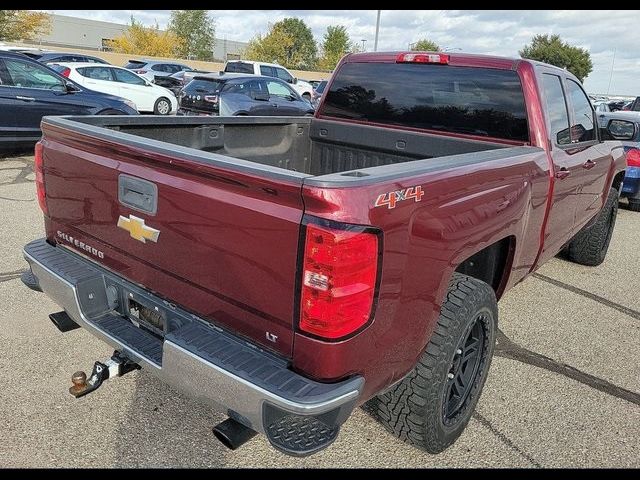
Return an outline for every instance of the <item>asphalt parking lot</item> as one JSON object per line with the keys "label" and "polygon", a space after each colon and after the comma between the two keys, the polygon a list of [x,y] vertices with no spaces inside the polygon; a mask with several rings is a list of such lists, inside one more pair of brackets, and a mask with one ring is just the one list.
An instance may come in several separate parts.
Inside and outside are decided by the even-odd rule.
{"label": "asphalt parking lot", "polygon": [[22,257],[22,245],[43,235],[42,217],[35,198],[31,155],[0,159],[0,303],[0,386],[0,467],[480,467],[640,467],[640,296],[638,292],[640,214],[621,208],[606,262],[598,268],[583,267],[556,258],[507,294],[500,303],[500,330],[497,348],[490,375],[475,416],[458,442],[439,456],[429,455],[397,440],[359,408],[344,426],[338,440],[323,452],[305,459],[290,458],[270,448],[266,439],[260,435],[236,451],[228,451],[211,435],[211,427],[225,418],[169,388],[142,370],[109,382],[89,396],[76,400],[68,394],[71,374],[77,369],[90,370],[94,361],[107,359],[113,350],[81,329],[61,335],[50,322],[47,315],[59,309],[49,299],[24,287],[18,277],[27,265]]}

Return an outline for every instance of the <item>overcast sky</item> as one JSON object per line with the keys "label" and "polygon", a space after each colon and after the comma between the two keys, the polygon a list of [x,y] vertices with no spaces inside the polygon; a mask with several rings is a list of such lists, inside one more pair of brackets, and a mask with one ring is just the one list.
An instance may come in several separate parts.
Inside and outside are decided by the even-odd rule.
{"label": "overcast sky", "polygon": [[[611,79],[610,94],[640,95],[640,11],[576,11],[556,10],[518,11],[474,11],[438,10],[424,11],[402,10],[382,10],[378,50],[405,50],[410,43],[423,38],[434,40],[442,47],[476,53],[518,56],[518,50],[532,39],[533,34],[558,33],[565,41],[590,50],[594,69],[584,83],[589,93],[606,93]],[[211,10],[211,14],[216,20],[216,37],[247,42],[258,33],[266,33],[269,24],[287,17],[299,17],[312,29],[316,40],[320,41],[328,25],[345,25],[352,40],[359,42],[365,38],[366,50],[372,50],[375,34],[376,11],[356,10],[263,10],[259,11],[229,10]],[[46,10],[52,13],[127,24],[131,15],[146,24],[158,23],[162,29],[167,25],[170,10]]]}

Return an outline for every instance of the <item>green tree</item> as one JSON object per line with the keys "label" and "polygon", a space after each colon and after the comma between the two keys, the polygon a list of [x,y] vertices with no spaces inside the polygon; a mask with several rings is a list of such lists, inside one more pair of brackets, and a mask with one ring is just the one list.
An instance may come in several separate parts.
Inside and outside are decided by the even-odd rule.
{"label": "green tree", "polygon": [[212,60],[215,37],[215,20],[208,15],[207,10],[172,10],[168,30],[181,39],[181,44],[177,51],[178,56],[184,58],[202,60]]}
{"label": "green tree", "polygon": [[21,40],[32,40],[43,34],[50,32],[50,18],[48,14],[43,12],[35,12],[24,10],[0,10],[0,40],[12,41]]}
{"label": "green tree", "polygon": [[566,69],[577,77],[582,83],[591,72],[593,67],[589,51],[580,47],[576,47],[562,41],[559,35],[550,35],[535,35],[530,44],[525,45],[523,49],[519,51],[520,57],[539,61],[554,65]]}
{"label": "green tree", "polygon": [[428,39],[422,39],[412,44],[411,51],[429,51],[438,52],[441,50],[439,45],[433,41]]}
{"label": "green tree", "polygon": [[302,20],[295,18],[287,18],[281,21],[269,25],[269,31],[264,35],[258,35],[250,41],[245,53],[246,59],[268,62],[275,62],[288,68],[306,70],[314,68],[317,62],[317,47],[311,31]]}
{"label": "green tree", "polygon": [[131,20],[131,24],[121,36],[117,37],[109,42],[109,46],[116,52],[122,53],[164,57],[171,57],[176,56],[182,45],[182,40],[172,32],[168,31],[161,31],[157,24],[153,27],[147,27],[138,22],[132,15]]}
{"label": "green tree", "polygon": [[323,54],[319,62],[320,69],[329,70],[334,69],[339,60],[346,54],[353,49],[353,45],[347,33],[346,27],[340,25],[338,26],[328,26],[323,39],[322,48],[322,52]]}

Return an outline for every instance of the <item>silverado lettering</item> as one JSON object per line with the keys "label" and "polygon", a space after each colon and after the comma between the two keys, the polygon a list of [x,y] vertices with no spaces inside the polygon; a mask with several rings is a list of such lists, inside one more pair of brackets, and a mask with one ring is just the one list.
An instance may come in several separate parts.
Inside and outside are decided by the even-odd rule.
{"label": "silverado lettering", "polygon": [[[615,223],[619,191],[626,164],[621,142],[597,128],[593,108],[579,81],[568,71],[534,61],[457,53],[410,52],[388,53],[368,52],[344,56],[329,81],[314,117],[195,117],[95,116],[45,117],[35,157],[36,187],[45,225],[45,237],[25,245],[24,254],[33,275],[25,284],[51,297],[63,310],[54,316],[61,331],[80,325],[115,348],[107,373],[121,374],[140,366],[176,388],[230,416],[213,432],[234,449],[260,431],[274,448],[291,455],[308,455],[330,446],[355,408],[364,404],[392,433],[431,453],[441,452],[458,439],[472,416],[489,371],[497,333],[498,299],[562,250],[569,260],[591,266],[603,263]],[[79,374],[70,392],[78,397],[101,383],[84,384]],[[71,244],[100,258],[101,262],[71,254],[60,244]],[[90,246],[62,232],[71,230],[92,240]]]}

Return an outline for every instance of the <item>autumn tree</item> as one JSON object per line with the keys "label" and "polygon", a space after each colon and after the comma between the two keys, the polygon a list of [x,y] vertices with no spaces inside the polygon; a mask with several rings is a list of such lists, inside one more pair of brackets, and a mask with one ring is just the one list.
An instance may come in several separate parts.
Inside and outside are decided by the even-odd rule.
{"label": "autumn tree", "polygon": [[0,40],[12,41],[23,40],[33,40],[39,36],[50,32],[50,18],[48,14],[43,12],[35,12],[24,10],[0,10]]}
{"label": "autumn tree", "polygon": [[160,31],[158,24],[152,27],[146,27],[132,16],[131,19],[131,24],[123,34],[110,41],[109,45],[115,52],[131,54],[165,57],[171,57],[176,56],[182,47],[182,40],[174,33],[170,31]]}
{"label": "autumn tree", "polygon": [[589,51],[585,49],[571,45],[561,40],[559,35],[550,35],[535,35],[530,44],[526,45],[519,53],[520,57],[539,61],[564,68],[575,75],[582,83],[591,72],[593,67]]}
{"label": "autumn tree", "polygon": [[215,20],[208,15],[207,10],[172,10],[168,30],[181,39],[181,44],[177,50],[178,56],[184,58],[202,60],[212,60],[215,37]]}
{"label": "autumn tree", "polygon": [[438,52],[441,50],[439,45],[435,42],[431,40],[427,39],[422,39],[412,44],[411,51],[429,51]]}
{"label": "autumn tree", "polygon": [[330,70],[334,69],[340,59],[346,54],[353,50],[354,45],[350,40],[345,26],[340,25],[338,26],[328,26],[325,34],[323,38],[322,49],[322,56],[319,62],[319,67],[324,70]]}
{"label": "autumn tree", "polygon": [[293,69],[313,69],[317,62],[317,47],[310,28],[302,20],[295,18],[287,18],[281,21],[269,25],[269,31],[264,35],[259,34],[249,42],[244,54],[247,59],[268,62],[274,62]]}

